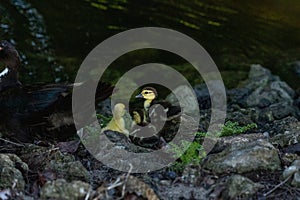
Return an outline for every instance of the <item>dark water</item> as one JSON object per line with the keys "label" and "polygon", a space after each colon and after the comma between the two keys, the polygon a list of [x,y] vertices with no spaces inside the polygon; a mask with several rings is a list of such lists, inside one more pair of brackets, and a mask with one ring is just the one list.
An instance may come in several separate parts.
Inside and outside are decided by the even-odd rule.
{"label": "dark water", "polygon": [[[23,82],[31,83],[40,81],[45,82],[72,82],[81,63],[86,55],[103,40],[119,32],[133,28],[151,26],[170,28],[186,34],[200,43],[210,54],[221,71],[226,85],[233,88],[239,80],[244,79],[251,63],[259,63],[268,68],[274,73],[279,75],[293,87],[298,88],[300,84],[300,79],[288,64],[293,61],[300,60],[300,1],[288,0],[267,0],[263,1],[255,0],[241,1],[235,0],[231,1],[221,0],[194,0],[190,1],[176,0],[166,0],[162,1],[154,0],[143,1],[137,0],[50,0],[46,1],[34,0],[1,0],[0,5],[1,18],[0,23],[0,39],[7,39],[15,42],[23,57],[24,67],[22,71],[22,77]],[[108,77],[114,80],[130,67],[140,63],[153,61],[168,60],[167,64],[176,65],[193,83],[197,83],[194,71],[181,60],[174,58],[166,53],[153,51],[147,52],[140,51],[132,53],[125,58],[117,60]]]}

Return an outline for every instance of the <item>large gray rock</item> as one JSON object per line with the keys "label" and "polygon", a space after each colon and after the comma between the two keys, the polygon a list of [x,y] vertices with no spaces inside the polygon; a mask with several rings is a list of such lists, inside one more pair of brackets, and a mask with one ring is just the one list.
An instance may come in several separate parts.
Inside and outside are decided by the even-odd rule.
{"label": "large gray rock", "polygon": [[259,140],[246,143],[235,143],[230,146],[224,150],[218,153],[209,155],[207,157],[204,161],[202,165],[204,169],[208,169],[214,173],[223,173],[234,172],[241,173],[254,171],[261,170],[269,170],[273,171],[281,168],[281,165],[277,150],[268,142],[264,140],[260,139]]}
{"label": "large gray rock", "polygon": [[[229,108],[239,111],[238,107],[245,108],[249,111],[252,120],[259,124],[264,124],[272,121],[278,119],[282,119],[288,116],[300,117],[300,112],[295,101],[296,94],[294,90],[285,82],[281,81],[279,77],[273,75],[268,69],[264,68],[260,65],[252,65],[249,74],[248,79],[244,81],[241,87],[233,89],[228,91],[228,96]],[[251,113],[250,109],[254,109]]]}
{"label": "large gray rock", "polygon": [[28,171],[28,167],[26,163],[22,162],[22,160],[17,156],[13,154],[0,154],[0,190],[10,188],[13,186],[18,190],[23,191],[25,187],[25,183],[24,179],[22,175],[22,171],[27,172]]}
{"label": "large gray rock", "polygon": [[286,82],[281,81],[279,77],[272,75],[268,69],[264,68],[260,65],[252,65],[249,73],[248,80],[244,83],[246,83],[245,87],[253,91],[251,93],[247,98],[247,103],[248,107],[256,107],[254,106],[262,107],[267,101],[269,105],[276,103],[285,102],[292,103],[295,96],[294,90],[288,86]]}
{"label": "large gray rock", "polygon": [[227,148],[233,146],[231,145],[240,144],[245,144],[256,141],[260,139],[266,139],[266,138],[263,134],[259,133],[254,133],[250,134],[245,134],[230,136],[217,138],[217,141],[214,147],[210,153],[217,153],[221,152]]}

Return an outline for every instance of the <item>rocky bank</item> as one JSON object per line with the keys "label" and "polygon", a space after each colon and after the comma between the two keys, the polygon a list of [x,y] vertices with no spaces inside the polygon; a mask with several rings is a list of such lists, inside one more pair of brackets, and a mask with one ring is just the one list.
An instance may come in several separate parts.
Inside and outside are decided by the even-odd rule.
{"label": "rocky bank", "polygon": [[[2,137],[0,141],[0,199],[119,199],[256,199],[300,199],[300,142],[300,94],[295,91],[268,70],[259,65],[252,65],[248,78],[236,88],[227,91],[228,99],[227,116],[226,121],[237,122],[242,125],[256,123],[258,127],[243,134],[217,138],[217,142],[211,152],[203,158],[199,164],[186,165],[182,171],[175,171],[170,167],[144,174],[133,174],[116,171],[107,167],[92,157],[78,140],[54,144],[43,143],[37,144],[15,144]],[[210,97],[205,84],[194,87],[201,110],[201,122],[199,126],[199,131],[205,131],[209,122]],[[117,145],[124,146],[124,142]],[[108,109],[104,104],[102,107]]]}

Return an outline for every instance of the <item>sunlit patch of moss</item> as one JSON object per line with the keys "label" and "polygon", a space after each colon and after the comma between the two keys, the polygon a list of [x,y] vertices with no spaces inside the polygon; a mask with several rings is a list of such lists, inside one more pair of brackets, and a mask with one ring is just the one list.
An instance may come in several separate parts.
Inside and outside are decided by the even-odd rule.
{"label": "sunlit patch of moss", "polygon": [[211,25],[215,26],[219,26],[222,25],[218,22],[212,21],[208,21],[208,24]]}
{"label": "sunlit patch of moss", "polygon": [[91,2],[91,6],[102,10],[107,10],[108,9],[107,6],[102,5],[102,4]]}
{"label": "sunlit patch of moss", "polygon": [[185,13],[185,15],[189,17],[194,19],[198,19],[198,16],[194,15],[196,14],[189,13]]}
{"label": "sunlit patch of moss", "polygon": [[195,24],[193,24],[183,20],[180,20],[179,22],[184,25],[188,27],[193,29],[200,30],[200,27]]}
{"label": "sunlit patch of moss", "polygon": [[107,28],[107,29],[114,30],[126,30],[126,28],[124,27],[116,26],[112,25],[108,25]]}
{"label": "sunlit patch of moss", "polygon": [[211,9],[222,12],[232,14],[234,14],[239,13],[235,10],[231,9],[224,6],[218,6],[210,4],[206,4],[205,6]]}
{"label": "sunlit patch of moss", "polygon": [[98,0],[96,1],[102,4],[108,4],[109,2],[109,0]]}
{"label": "sunlit patch of moss", "polygon": [[120,5],[115,5],[117,4],[113,5],[108,6],[113,9],[120,10],[128,10],[126,8]]}
{"label": "sunlit patch of moss", "polygon": [[123,3],[125,4],[129,2],[126,0],[116,0],[116,2]]}

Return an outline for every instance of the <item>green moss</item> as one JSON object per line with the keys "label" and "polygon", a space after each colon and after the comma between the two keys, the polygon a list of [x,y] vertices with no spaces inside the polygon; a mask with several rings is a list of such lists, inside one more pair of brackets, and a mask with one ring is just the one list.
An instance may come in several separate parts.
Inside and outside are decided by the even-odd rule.
{"label": "green moss", "polygon": [[[202,159],[206,156],[205,151],[203,151],[202,141],[207,135],[207,133],[203,132],[196,132],[194,141],[191,144],[187,141],[182,141],[181,145],[177,145],[172,143],[170,143],[170,151],[175,154],[174,155],[175,157],[179,157],[179,158],[171,167],[171,169],[176,171],[181,172],[183,171],[185,166],[190,164],[194,165],[198,165]],[[257,127],[257,125],[253,123],[245,125],[246,126],[240,126],[238,122],[237,122],[227,121],[219,134],[218,132],[216,136],[222,137],[236,135],[244,133],[247,131]],[[183,154],[182,153],[182,149],[187,149]]]}
{"label": "green moss", "polygon": [[101,128],[102,127],[104,127],[111,121],[112,117],[113,116],[110,116],[108,117],[101,114],[97,114],[97,119],[101,120],[100,121]]}
{"label": "green moss", "polygon": [[227,122],[226,122],[220,134],[219,135],[220,137],[236,135],[244,133],[249,130],[256,128],[257,128],[257,125],[254,123],[248,124],[244,126],[240,126],[238,122],[233,122],[229,121]]}
{"label": "green moss", "polygon": [[[174,156],[176,157],[180,156],[178,160],[171,166],[171,169],[178,172],[182,172],[185,166],[190,164],[197,165],[200,163],[201,159],[205,157],[205,155],[201,154],[200,156],[200,152],[204,152],[203,149],[202,145],[197,141],[190,143],[186,141],[182,141],[182,145],[178,145],[171,143],[170,144],[171,149],[169,150],[173,153],[175,153]],[[184,149],[187,148],[187,149],[182,155],[182,149]]]}

